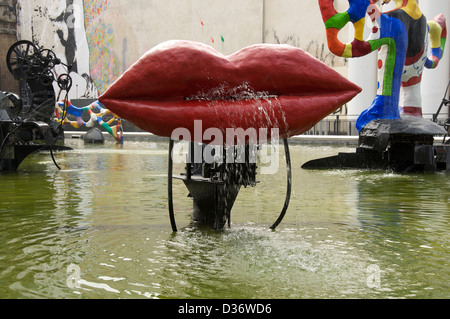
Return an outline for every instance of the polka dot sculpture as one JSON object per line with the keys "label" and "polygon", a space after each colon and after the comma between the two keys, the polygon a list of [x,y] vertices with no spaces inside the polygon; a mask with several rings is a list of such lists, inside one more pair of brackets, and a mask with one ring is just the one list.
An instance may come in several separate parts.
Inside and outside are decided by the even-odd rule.
{"label": "polka dot sculpture", "polygon": [[[338,12],[334,9],[333,0],[318,0],[326,29],[328,45],[331,52],[338,56],[349,58],[364,56],[378,49],[378,87],[377,94],[372,104],[360,114],[356,125],[359,131],[368,123],[376,119],[399,119],[401,113],[422,116],[421,108],[420,85],[422,74],[424,68],[436,68],[443,55],[447,34],[445,17],[441,14],[427,22],[418,5],[416,0],[394,0],[396,5],[394,10],[387,12],[381,12],[377,4],[380,0],[349,0],[349,9],[345,12]],[[342,43],[338,38],[339,31],[350,22],[354,25],[355,31],[354,40],[350,43]],[[369,39],[363,39],[366,12],[371,19],[373,26]],[[431,45],[431,51],[429,55],[428,45]],[[388,3],[392,0],[386,0],[382,3]]]}

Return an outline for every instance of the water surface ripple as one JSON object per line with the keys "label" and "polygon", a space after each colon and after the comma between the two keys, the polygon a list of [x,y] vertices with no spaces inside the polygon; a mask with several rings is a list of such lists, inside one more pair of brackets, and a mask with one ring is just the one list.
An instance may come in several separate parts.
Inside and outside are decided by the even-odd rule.
{"label": "water surface ripple", "polygon": [[[126,142],[121,148],[111,143],[99,146],[88,146],[77,140],[69,140],[75,150],[54,154],[62,170],[57,170],[48,154],[41,153],[30,155],[15,173],[1,173],[2,189],[0,198],[0,298],[323,298],[450,298],[450,271],[449,262],[450,179],[447,174],[395,174],[385,171],[337,170],[303,170],[299,167],[307,160],[353,150],[343,147],[321,147],[292,145],[293,187],[290,206],[284,220],[274,232],[269,229],[282,208],[286,185],[284,160],[281,154],[279,171],[273,175],[257,175],[260,182],[257,186],[242,189],[233,208],[231,227],[218,232],[193,223],[191,219],[192,203],[182,182],[174,181],[174,204],[179,233],[171,233],[167,207],[167,147],[166,143]],[[182,163],[173,169],[177,174],[183,170]]]}

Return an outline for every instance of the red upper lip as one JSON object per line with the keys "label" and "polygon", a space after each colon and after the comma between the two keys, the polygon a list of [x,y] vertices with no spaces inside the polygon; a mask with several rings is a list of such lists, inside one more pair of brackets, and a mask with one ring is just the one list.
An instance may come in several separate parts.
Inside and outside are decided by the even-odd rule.
{"label": "red upper lip", "polygon": [[[247,47],[228,56],[222,55],[206,44],[188,41],[168,41],[157,46],[148,52],[125,72],[99,99],[105,106],[118,115],[157,135],[170,136],[171,129],[178,127],[191,128],[193,119],[203,120],[206,125],[202,128],[215,127],[222,129],[229,127],[242,127],[239,118],[248,117],[257,110],[250,101],[238,103],[241,114],[234,109],[226,122],[220,112],[230,112],[235,96],[218,96],[214,98],[224,100],[211,110],[211,106],[204,108],[208,102],[199,100],[194,97],[220,88],[225,92],[231,92],[244,84],[254,92],[264,92],[265,96],[276,96],[281,106],[282,115],[288,127],[285,131],[280,126],[280,137],[286,137],[304,132],[321,119],[354,97],[361,89],[318,60],[300,49],[286,45],[260,44]],[[248,124],[246,120],[247,126],[268,128],[268,122]]]}

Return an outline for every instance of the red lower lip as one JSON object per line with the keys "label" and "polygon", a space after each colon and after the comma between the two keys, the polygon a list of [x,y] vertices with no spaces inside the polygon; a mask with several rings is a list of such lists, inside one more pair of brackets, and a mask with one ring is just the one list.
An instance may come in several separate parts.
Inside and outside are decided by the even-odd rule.
{"label": "red lower lip", "polygon": [[[298,48],[281,45],[256,45],[245,48],[229,56],[224,56],[204,44],[187,41],[170,41],[154,48],[127,70],[99,99],[108,109],[144,130],[160,136],[171,137],[173,131],[178,128],[186,128],[194,139],[194,120],[201,120],[203,133],[207,128],[216,128],[224,132],[228,128],[256,129],[263,128],[279,128],[279,138],[285,138],[305,132],[326,116],[350,100],[359,93],[361,89],[324,64]],[[257,98],[248,97],[238,99],[234,96],[213,97],[209,99],[198,98],[199,94],[204,94],[218,88],[231,91],[244,85],[253,92],[262,92],[269,97]]]}

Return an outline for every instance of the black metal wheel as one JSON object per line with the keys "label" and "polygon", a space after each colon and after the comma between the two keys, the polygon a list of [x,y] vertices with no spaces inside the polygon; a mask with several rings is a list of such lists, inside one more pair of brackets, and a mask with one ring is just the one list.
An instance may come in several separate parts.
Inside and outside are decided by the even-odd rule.
{"label": "black metal wheel", "polygon": [[17,80],[29,78],[29,77],[34,75],[33,69],[36,67],[35,63],[38,63],[40,52],[37,46],[36,46],[31,42],[26,40],[22,40],[13,44],[8,51],[6,59],[8,69],[13,75]]}
{"label": "black metal wheel", "polygon": [[62,74],[58,77],[57,82],[57,83],[60,89],[63,90],[69,91],[72,85],[72,79],[69,74]]}
{"label": "black metal wheel", "polygon": [[59,59],[58,59],[53,51],[49,49],[42,49],[40,52],[41,60],[45,67],[52,68],[56,65],[60,63]]}

